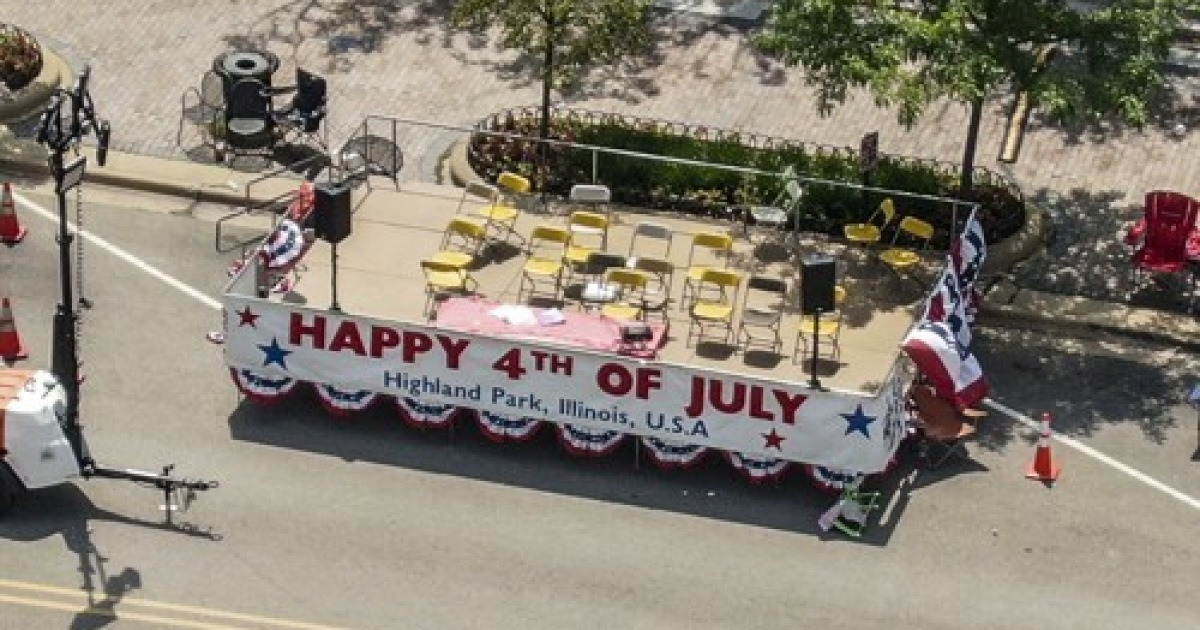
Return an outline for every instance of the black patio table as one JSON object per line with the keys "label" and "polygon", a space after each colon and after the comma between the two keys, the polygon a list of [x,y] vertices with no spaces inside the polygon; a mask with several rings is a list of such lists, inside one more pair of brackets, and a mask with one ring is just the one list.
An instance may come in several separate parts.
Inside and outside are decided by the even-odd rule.
{"label": "black patio table", "polygon": [[225,94],[228,95],[230,89],[237,81],[248,78],[256,79],[268,88],[272,87],[272,75],[278,69],[280,62],[278,56],[268,51],[243,50],[224,53],[216,57],[213,62],[213,70],[222,77]]}

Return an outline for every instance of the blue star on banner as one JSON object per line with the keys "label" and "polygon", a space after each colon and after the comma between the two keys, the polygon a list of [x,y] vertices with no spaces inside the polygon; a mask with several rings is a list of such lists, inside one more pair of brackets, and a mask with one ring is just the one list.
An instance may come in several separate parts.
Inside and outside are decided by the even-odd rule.
{"label": "blue star on banner", "polygon": [[854,432],[861,432],[864,437],[870,438],[869,429],[869,425],[874,422],[877,418],[866,415],[863,411],[861,404],[856,407],[855,413],[849,414],[840,414],[848,423],[845,433],[845,435],[849,435]]}
{"label": "blue star on banner", "polygon": [[287,369],[286,361],[286,356],[294,352],[286,350],[278,345],[277,337],[273,337],[270,345],[257,345],[265,354],[263,365],[264,367],[273,364],[278,364],[282,369]]}

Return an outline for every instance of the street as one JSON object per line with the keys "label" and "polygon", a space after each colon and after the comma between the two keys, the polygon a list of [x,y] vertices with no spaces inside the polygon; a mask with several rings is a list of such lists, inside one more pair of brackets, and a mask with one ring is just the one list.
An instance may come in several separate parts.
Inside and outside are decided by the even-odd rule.
{"label": "street", "polygon": [[[35,493],[0,523],[0,626],[15,628],[748,628],[1198,628],[1200,473],[1196,411],[1185,405],[1186,390],[1200,378],[1200,359],[1187,353],[1128,338],[1076,339],[1033,331],[980,329],[978,351],[998,403],[1028,417],[1053,412],[1055,428],[1090,451],[1054,444],[1064,475],[1052,489],[1023,477],[1034,452],[1034,432],[993,408],[970,451],[973,458],[933,472],[902,467],[888,482],[889,505],[860,541],[820,532],[815,520],[831,503],[798,472],[779,485],[751,487],[716,459],[694,470],[670,473],[635,464],[631,446],[595,462],[568,456],[547,433],[529,445],[493,445],[468,423],[450,434],[409,430],[387,404],[349,421],[332,420],[308,393],[269,409],[241,401],[207,332],[219,327],[218,299],[232,255],[213,252],[211,219],[223,209],[87,186],[84,228],[209,299],[200,301],[93,242],[85,243],[84,295],[95,304],[83,317],[83,416],[93,455],[105,465],[153,470],[173,462],[178,475],[219,480],[222,487],[201,495],[179,529],[163,528],[159,493],[124,482],[95,480]],[[18,188],[19,213],[31,232],[23,244],[0,250],[0,288],[10,288],[19,328],[33,356],[23,366],[49,366],[50,318],[59,293],[53,224],[23,199],[52,211],[55,200],[42,189]]]}

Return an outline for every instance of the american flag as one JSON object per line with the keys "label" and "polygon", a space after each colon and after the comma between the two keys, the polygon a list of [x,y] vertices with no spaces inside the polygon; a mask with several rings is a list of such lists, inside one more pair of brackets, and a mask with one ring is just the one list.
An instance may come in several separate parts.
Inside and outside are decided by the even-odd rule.
{"label": "american flag", "polygon": [[948,326],[959,344],[965,348],[970,346],[972,338],[970,327],[971,319],[968,315],[967,300],[962,289],[962,282],[953,265],[947,265],[933,293],[928,300],[923,320],[942,323]]}
{"label": "american flag", "polygon": [[976,217],[972,216],[965,226],[963,231],[951,248],[951,266],[957,275],[960,293],[964,296],[964,309],[970,323],[973,323],[978,309],[980,297],[975,286],[986,257],[986,242],[982,226]]}
{"label": "american flag", "polygon": [[976,406],[988,393],[988,386],[977,358],[964,346],[959,343],[954,333],[946,323],[936,322],[923,322],[912,330],[903,342],[902,347],[921,373],[928,377],[940,398],[954,402],[959,408]]}

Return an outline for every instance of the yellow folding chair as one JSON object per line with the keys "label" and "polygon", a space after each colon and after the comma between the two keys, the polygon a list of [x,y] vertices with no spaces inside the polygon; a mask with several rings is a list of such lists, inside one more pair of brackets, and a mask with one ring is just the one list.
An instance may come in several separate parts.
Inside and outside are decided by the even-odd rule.
{"label": "yellow folding chair", "polygon": [[515,225],[521,213],[519,206],[522,198],[528,197],[531,189],[531,183],[526,177],[510,172],[502,172],[497,178],[497,186],[501,194],[498,200],[489,207],[481,210],[481,216],[485,216],[489,222],[489,227],[495,239],[501,242],[506,242],[511,237],[516,236],[519,240],[521,236],[515,230]]}
{"label": "yellow folding chair", "polygon": [[528,256],[522,271],[522,276],[518,292],[518,302],[523,294],[531,298],[538,292],[540,285],[552,281],[554,299],[558,301],[561,289],[564,266],[564,256],[570,241],[570,234],[567,229],[560,226],[538,225],[533,230],[528,240],[527,252]]}
{"label": "yellow folding chair", "polygon": [[840,355],[840,336],[843,320],[843,308],[847,295],[847,290],[841,285],[834,287],[834,310],[829,312],[823,312],[816,316],[812,315],[803,315],[799,322],[792,357],[793,363],[797,363],[799,358],[803,357],[805,352],[809,349],[811,336],[815,334],[816,338],[815,350],[819,355],[822,342],[832,350],[831,357],[836,360]]}
{"label": "yellow folding chair", "polygon": [[622,268],[610,268],[604,274],[604,284],[613,287],[617,287],[619,300],[602,305],[601,314],[614,319],[623,320],[634,320],[643,318],[642,301],[649,279],[648,274],[638,269]]}
{"label": "yellow folding chair", "polygon": [[697,296],[690,309],[691,319],[687,336],[686,345],[690,347],[693,338],[700,342],[705,336],[707,331],[715,327],[723,330],[722,342],[728,344],[734,332],[733,326],[742,280],[742,273],[734,270],[720,269],[707,269],[702,273],[695,292]]}
{"label": "yellow folding chair", "polygon": [[474,293],[477,287],[477,283],[467,269],[434,260],[421,260],[422,271],[425,277],[426,303],[424,309],[426,316],[432,318],[433,314],[432,306],[454,294],[464,295]]}
{"label": "yellow folding chair", "polygon": [[701,232],[693,235],[688,257],[687,270],[681,297],[681,307],[688,308],[700,296],[699,289],[702,278],[707,271],[714,269],[724,269],[728,267],[731,257],[734,239],[729,233],[717,232]]}
{"label": "yellow folding chair", "polygon": [[895,204],[891,198],[884,198],[878,207],[865,222],[848,224],[843,227],[844,235],[847,241],[853,244],[865,247],[869,247],[881,243],[883,233],[896,217]]}
{"label": "yellow folding chair", "polygon": [[[934,227],[930,223],[912,216],[905,216],[901,220],[893,236],[891,247],[880,253],[880,259],[901,277],[906,275],[924,287],[925,284],[910,274],[911,272],[922,260],[920,252],[928,249],[934,235]],[[909,246],[901,246],[906,241]]]}
{"label": "yellow folding chair", "polygon": [[455,216],[451,219],[445,228],[439,250],[430,259],[436,262],[451,265],[460,269],[464,269],[476,266],[481,259],[487,242],[487,232],[484,224],[471,218]]}
{"label": "yellow folding chair", "polygon": [[590,255],[607,251],[609,222],[607,216],[603,214],[583,211],[575,211],[569,215],[567,225],[571,238],[565,257],[567,269],[568,282],[576,273],[588,273],[587,263]]}

